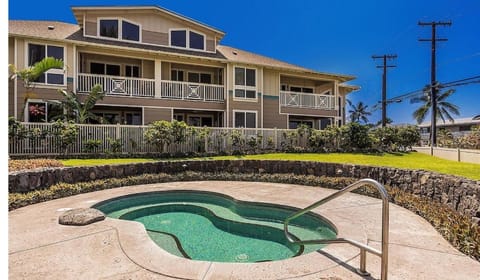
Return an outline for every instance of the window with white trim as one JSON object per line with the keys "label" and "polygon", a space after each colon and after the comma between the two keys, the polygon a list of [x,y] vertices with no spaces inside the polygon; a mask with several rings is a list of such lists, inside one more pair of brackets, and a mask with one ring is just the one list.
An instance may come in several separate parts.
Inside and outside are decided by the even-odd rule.
{"label": "window with white trim", "polygon": [[[65,50],[63,46],[56,46],[44,44],[40,44],[28,43],[28,66],[31,66],[47,57],[52,57],[56,59],[64,60]],[[51,69],[44,73],[40,75],[38,79],[34,82],[38,83],[52,85],[65,85],[65,74],[63,69],[59,68],[54,68],[56,69]]]}
{"label": "window with white trim", "polygon": [[234,76],[235,74],[235,84],[234,97],[242,99],[257,99],[256,78],[256,69],[247,68],[239,67],[235,67]]}
{"label": "window with white trim", "polygon": [[112,39],[132,41],[140,42],[140,25],[131,22],[123,19],[99,19],[98,22],[99,29],[98,30],[98,36]]}
{"label": "window with white trim", "polygon": [[310,87],[304,87],[294,86],[290,86],[290,90],[291,92],[308,93],[313,93],[314,91],[314,89]]}
{"label": "window with white trim", "polygon": [[183,29],[175,29],[170,31],[170,46],[190,49],[199,50],[205,50],[205,35],[191,30]]}
{"label": "window with white trim", "polygon": [[49,122],[54,121],[63,117],[63,108],[60,102],[56,101],[28,101],[26,108],[26,122]]}
{"label": "window with white trim", "polygon": [[235,111],[234,114],[234,127],[239,128],[256,128],[257,126],[257,113],[255,112],[241,111]]}

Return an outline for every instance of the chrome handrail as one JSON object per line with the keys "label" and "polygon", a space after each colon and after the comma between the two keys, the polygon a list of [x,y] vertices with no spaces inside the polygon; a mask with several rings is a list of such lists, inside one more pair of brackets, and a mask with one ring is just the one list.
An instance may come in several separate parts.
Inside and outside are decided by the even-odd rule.
{"label": "chrome handrail", "polygon": [[[360,249],[360,269],[357,271],[362,275],[370,275],[366,270],[366,251],[381,257],[381,280],[387,280],[388,262],[388,247],[389,225],[389,207],[388,194],[383,185],[372,179],[362,179],[336,192],[307,207],[298,211],[286,218],[284,225],[284,233],[289,242],[297,244],[321,244],[344,243],[348,243]],[[381,251],[358,242],[357,241],[345,238],[328,239],[310,240],[299,240],[294,238],[288,231],[288,225],[290,221],[301,216],[315,208],[340,196],[348,192],[350,192],[364,185],[369,185],[375,187],[380,194],[382,201],[382,240]]]}

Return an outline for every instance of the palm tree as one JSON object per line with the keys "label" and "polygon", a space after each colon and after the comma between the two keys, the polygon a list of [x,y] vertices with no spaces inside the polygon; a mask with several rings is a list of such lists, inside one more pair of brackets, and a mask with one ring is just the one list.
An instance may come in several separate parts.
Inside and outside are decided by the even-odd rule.
{"label": "palm tree", "polygon": [[24,100],[23,109],[24,111],[28,99],[35,97],[35,93],[33,91],[35,84],[39,77],[49,70],[52,69],[63,69],[64,65],[63,60],[50,57],[46,57],[32,66],[27,68],[19,70],[12,64],[9,65],[10,72],[11,74],[9,78],[12,80],[17,78],[23,81],[23,84],[26,90]]}
{"label": "palm tree", "polygon": [[353,108],[347,112],[349,112],[350,120],[351,122],[355,122],[360,123],[360,121],[363,121],[364,123],[368,123],[368,118],[366,117],[371,115],[371,112],[367,111],[368,105],[364,105],[361,101],[356,105],[353,105],[351,101],[347,99],[347,104]]}
{"label": "palm tree", "polygon": [[[459,116],[459,107],[445,100],[456,91],[453,89],[451,89],[437,95],[437,109],[436,107],[437,115],[437,119],[441,119],[445,123],[446,118],[452,122],[454,121],[452,114]],[[413,112],[413,116],[418,124],[422,123],[425,119],[432,106],[430,94],[425,94],[420,97],[415,97],[410,100],[410,104],[417,103],[422,103],[418,109]]]}
{"label": "palm tree", "polygon": [[81,101],[79,97],[76,93],[72,92],[68,92],[62,89],[58,91],[64,96],[63,105],[67,112],[67,118],[73,119],[78,123],[85,124],[90,119],[96,120],[98,117],[94,114],[91,111],[95,105],[98,100],[102,100],[105,94],[101,85],[97,84],[92,88],[90,93],[86,96],[83,103]]}

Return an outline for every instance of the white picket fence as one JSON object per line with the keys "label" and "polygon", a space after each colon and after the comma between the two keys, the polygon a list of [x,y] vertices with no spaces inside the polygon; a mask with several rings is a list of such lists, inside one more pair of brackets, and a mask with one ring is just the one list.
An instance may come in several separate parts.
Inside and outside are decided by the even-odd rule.
{"label": "white picket fence", "polygon": [[[65,150],[60,147],[58,137],[54,135],[52,123],[22,123],[26,130],[35,133],[36,137],[10,137],[9,142],[9,156],[48,156],[65,154],[72,155],[100,154],[113,153],[112,140],[117,140],[120,144],[118,154],[136,154],[157,153],[161,152],[155,146],[147,144],[144,133],[148,126],[117,125],[98,125],[78,124],[78,135],[76,141]],[[238,135],[244,151],[252,150],[252,138],[256,141],[256,150],[282,150],[289,141],[286,136],[289,130],[275,129],[230,128],[211,128],[207,138],[201,139],[198,133],[193,134],[188,133],[185,143],[166,145],[164,152],[173,154],[178,153],[194,153],[198,152],[221,153],[230,153],[239,148],[239,145],[235,145],[232,134]],[[86,151],[86,145],[88,140],[100,140],[100,145],[93,151]],[[306,139],[298,139],[295,145],[306,146]],[[37,135],[44,135],[42,138]]]}

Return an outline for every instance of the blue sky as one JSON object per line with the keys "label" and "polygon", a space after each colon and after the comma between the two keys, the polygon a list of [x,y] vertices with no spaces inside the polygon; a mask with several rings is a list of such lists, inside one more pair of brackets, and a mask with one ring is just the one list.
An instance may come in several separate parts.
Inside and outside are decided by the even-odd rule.
{"label": "blue sky", "polygon": [[[310,0],[292,1],[266,0],[260,1],[246,0],[242,1],[206,0],[125,1],[121,0],[71,1],[16,1],[9,1],[8,13],[10,19],[39,19],[75,22],[69,6],[79,5],[140,5],[151,4],[163,7],[221,29],[227,33],[221,43],[275,58],[319,71],[354,75],[358,78],[350,83],[361,87],[360,91],[350,94],[349,98],[355,103],[362,101],[371,107],[381,99],[381,70],[374,67],[381,62],[375,62],[370,56],[394,53],[399,57],[394,63],[398,66],[388,71],[388,99],[423,87],[430,82],[430,44],[418,42],[418,38],[430,38],[432,29],[416,25],[418,21],[452,20],[452,27],[438,27],[438,37],[447,37],[450,41],[439,43],[437,50],[437,79],[442,83],[480,75],[480,0],[455,0],[421,1],[417,0],[387,1],[320,1]],[[449,101],[460,107],[461,118],[480,114],[480,83],[459,87]],[[413,123],[412,113],[418,105],[405,101],[388,106],[388,115],[396,123]],[[375,110],[370,120],[375,123],[381,116],[381,110]]]}

